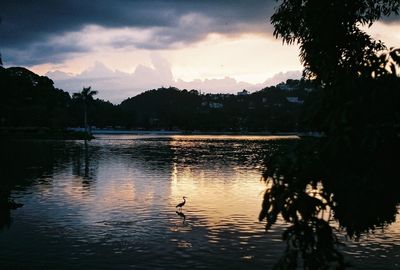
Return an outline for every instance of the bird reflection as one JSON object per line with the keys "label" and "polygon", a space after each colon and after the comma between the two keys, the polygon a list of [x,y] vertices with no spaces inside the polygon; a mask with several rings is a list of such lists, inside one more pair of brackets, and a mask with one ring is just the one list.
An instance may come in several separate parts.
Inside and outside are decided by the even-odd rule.
{"label": "bird reflection", "polygon": [[13,210],[22,207],[23,205],[22,203],[18,203],[14,201],[15,200],[9,198],[9,192],[0,191],[0,230],[4,228],[4,227],[9,228],[9,227],[11,223],[11,215],[10,210]]}
{"label": "bird reflection", "polygon": [[16,203],[15,201],[11,199],[11,200],[8,201],[8,205],[9,209],[12,209],[13,210],[21,207],[25,204],[20,203]]}
{"label": "bird reflection", "polygon": [[182,211],[182,207],[185,205],[187,197],[183,196],[183,202],[180,203],[176,205],[176,208],[179,208],[180,211]]}
{"label": "bird reflection", "polygon": [[186,219],[186,215],[180,211],[176,211],[176,214],[182,218],[182,224],[184,224]]}

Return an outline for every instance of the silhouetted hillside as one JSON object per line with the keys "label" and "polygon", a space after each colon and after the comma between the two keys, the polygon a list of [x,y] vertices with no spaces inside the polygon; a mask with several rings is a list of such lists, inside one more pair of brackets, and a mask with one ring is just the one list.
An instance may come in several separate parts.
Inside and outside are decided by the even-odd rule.
{"label": "silhouetted hillside", "polygon": [[198,92],[194,90],[190,91],[185,90],[181,91],[176,88],[159,88],[161,89],[147,91],[137,96],[125,100],[120,104],[121,110],[124,115],[124,124],[128,127],[158,128],[167,129],[192,129],[196,126],[198,122],[196,119],[197,114],[201,100]]}
{"label": "silhouetted hillside", "polygon": [[124,119],[123,123],[130,128],[159,129],[166,129],[170,130],[179,129],[189,131],[197,130],[202,131],[293,131],[301,129],[301,113],[304,107],[303,103],[313,89],[311,83],[297,80],[290,80],[275,87],[269,87],[251,94],[244,90],[236,95],[230,94],[201,94],[195,90],[180,90],[173,87],[147,91],[139,95],[123,101],[120,105]]}
{"label": "silhouetted hillside", "polygon": [[[82,126],[82,107],[77,100],[72,99],[70,94],[60,89],[55,88],[52,80],[47,77],[38,75],[25,68],[19,67],[4,68],[0,66],[0,86],[2,98],[0,100],[0,127],[7,128],[34,127],[59,128],[63,128],[71,126]],[[118,108],[111,103],[96,99],[90,106],[89,110],[92,124],[100,126],[108,126],[119,122],[120,116],[116,115]]]}
{"label": "silhouetted hillside", "polygon": [[70,98],[69,94],[59,89],[54,88],[53,81],[46,77],[40,76],[24,68],[18,67],[14,67],[5,69],[0,67],[0,86],[2,98],[0,100],[0,122],[1,126],[10,126],[14,127],[19,126],[44,127],[59,127],[66,126],[68,119],[68,106],[70,102]]}
{"label": "silhouetted hillside", "polygon": [[[274,87],[269,87],[251,94],[245,90],[235,94],[202,94],[196,90],[180,90],[174,87],[154,89],[124,100],[120,105],[115,105],[109,102],[98,99],[93,99],[87,105],[87,116],[89,125],[102,128],[142,129],[196,131],[218,131],[241,132],[254,131],[285,132],[302,130],[301,114],[305,106],[304,102],[312,92],[313,87],[310,82],[295,80],[289,80]],[[18,67],[0,68],[0,84],[2,95],[0,102],[0,127],[6,128],[33,127],[60,128],[83,126],[83,115],[84,107],[81,100],[75,98],[71,98],[70,94],[53,86],[53,81],[47,77],[38,75],[24,68]]]}

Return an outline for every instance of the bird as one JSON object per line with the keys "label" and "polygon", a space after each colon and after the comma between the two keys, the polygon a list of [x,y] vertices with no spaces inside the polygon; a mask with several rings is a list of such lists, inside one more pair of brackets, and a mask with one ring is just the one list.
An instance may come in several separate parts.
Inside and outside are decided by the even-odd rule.
{"label": "bird", "polygon": [[186,201],[186,198],[188,197],[183,196],[183,202],[180,203],[176,205],[176,208],[180,208],[181,211],[183,209],[181,208],[185,205]]}

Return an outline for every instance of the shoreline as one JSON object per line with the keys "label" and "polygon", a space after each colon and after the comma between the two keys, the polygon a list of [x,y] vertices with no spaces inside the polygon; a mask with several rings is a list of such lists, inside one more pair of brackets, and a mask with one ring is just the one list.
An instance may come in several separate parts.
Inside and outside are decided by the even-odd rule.
{"label": "shoreline", "polygon": [[82,131],[60,128],[35,127],[0,127],[0,138],[5,139],[32,139],[67,140],[89,140],[95,138]]}
{"label": "shoreline", "polygon": [[317,132],[277,132],[261,131],[257,132],[245,131],[190,131],[192,132],[175,130],[135,130],[113,129],[91,129],[91,136],[87,135],[82,128],[75,128],[57,129],[33,127],[24,127],[22,128],[0,128],[0,138],[11,139],[40,139],[63,140],[87,140],[96,139],[96,135],[140,135],[144,136],[148,135],[163,136],[173,136],[177,135],[182,136],[258,136],[286,136],[309,137],[322,137],[323,135]]}
{"label": "shoreline", "polygon": [[299,132],[266,132],[268,131],[260,132],[241,132],[219,131],[195,131],[191,132],[183,131],[156,130],[103,130],[97,129],[92,131],[92,135],[224,135],[247,136],[277,136],[281,135],[284,136],[299,135]]}
{"label": "shoreline", "polygon": [[314,131],[304,132],[277,132],[263,131],[255,132],[250,131],[246,132],[234,131],[194,131],[190,132],[184,131],[160,130],[126,130],[104,129],[93,129],[92,132],[93,135],[198,135],[235,136],[288,136],[311,137],[323,137],[323,134]]}

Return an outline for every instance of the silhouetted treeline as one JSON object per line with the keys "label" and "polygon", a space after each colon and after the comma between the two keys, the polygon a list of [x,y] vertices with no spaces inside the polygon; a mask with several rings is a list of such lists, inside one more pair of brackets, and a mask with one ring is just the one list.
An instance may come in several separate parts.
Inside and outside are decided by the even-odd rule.
{"label": "silhouetted treeline", "polygon": [[301,129],[300,118],[304,100],[309,94],[311,87],[310,82],[289,80],[284,86],[290,88],[290,90],[273,87],[266,88],[251,94],[245,91],[235,94],[201,94],[195,90],[180,90],[173,87],[147,91],[137,96],[123,101],[120,106],[125,118],[124,122],[129,128],[160,129],[167,129],[171,130],[178,129],[190,131],[198,130],[203,131],[293,131]]}
{"label": "silhouetted treeline", "polygon": [[[304,80],[289,80],[281,85],[266,88],[251,94],[244,90],[236,94],[202,94],[196,90],[180,90],[174,87],[154,89],[125,100],[117,106],[107,101],[95,99],[88,104],[88,124],[100,128],[142,129],[197,131],[234,131],[238,132],[255,131],[285,132],[303,130],[300,114],[304,107],[303,103],[311,93],[313,88],[312,83]],[[65,91],[55,88],[52,80],[46,77],[37,75],[27,69],[19,67],[5,68],[0,68],[0,85],[3,93],[0,102],[0,127],[38,127],[59,128],[83,126],[83,107],[81,101],[72,97]]]}
{"label": "silhouetted treeline", "polygon": [[67,125],[68,117],[68,107],[71,100],[69,94],[53,87],[53,83],[49,78],[36,75],[32,72],[24,68],[14,67],[6,69],[0,67],[0,86],[1,90],[0,109],[0,120],[1,126],[36,126],[57,127]]}
{"label": "silhouetted treeline", "polygon": [[349,265],[340,250],[333,218],[348,237],[357,239],[378,229],[383,229],[396,220],[400,198],[399,192],[400,186],[398,165],[400,161],[400,48],[387,48],[382,41],[374,39],[365,32],[361,26],[370,26],[382,17],[399,14],[400,4],[398,0],[379,1],[359,0],[325,1],[311,1],[283,0],[271,18],[275,37],[280,38],[287,44],[298,44],[300,49],[300,59],[304,67],[304,75],[312,77],[318,86],[304,115],[309,127],[324,134],[321,138],[304,139],[281,146],[267,158],[264,176],[267,186],[259,218],[266,221],[266,229],[270,229],[280,216],[290,225],[281,236],[287,244],[283,255],[274,269],[344,269]]}
{"label": "silhouetted treeline", "polygon": [[[7,69],[0,67],[0,86],[2,98],[0,100],[0,127],[35,127],[62,128],[74,126],[82,126],[82,107],[79,100],[71,98],[70,94],[60,89],[55,88],[52,80],[47,77],[38,75],[22,67],[12,67]],[[90,115],[91,123],[101,127],[119,124],[118,107],[108,102],[97,99],[90,104]]]}

